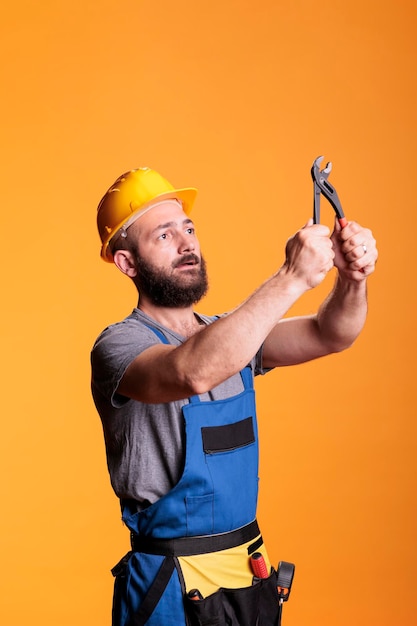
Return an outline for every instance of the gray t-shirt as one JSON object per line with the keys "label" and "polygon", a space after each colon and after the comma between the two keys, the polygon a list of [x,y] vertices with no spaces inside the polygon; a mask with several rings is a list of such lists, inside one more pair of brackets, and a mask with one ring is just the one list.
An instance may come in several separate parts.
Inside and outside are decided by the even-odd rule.
{"label": "gray t-shirt", "polygon": [[[97,339],[91,352],[92,376],[92,392],[95,404],[102,421],[105,440],[108,467],[113,488],[118,497],[137,500],[140,509],[152,504],[171,489],[180,479],[184,463],[184,446],[185,434],[181,408],[188,403],[187,399],[167,403],[153,404],[141,403],[118,394],[118,386],[127,367],[141,352],[161,341],[149,327],[159,329],[171,345],[180,345],[186,339],[154,321],[137,308],[127,318],[106,328]],[[200,396],[202,401],[228,398],[241,392],[243,388],[242,377],[238,374],[228,379],[207,393]],[[262,373],[261,348],[250,364],[254,375]],[[200,321],[208,325],[215,320],[207,316],[197,315]]]}

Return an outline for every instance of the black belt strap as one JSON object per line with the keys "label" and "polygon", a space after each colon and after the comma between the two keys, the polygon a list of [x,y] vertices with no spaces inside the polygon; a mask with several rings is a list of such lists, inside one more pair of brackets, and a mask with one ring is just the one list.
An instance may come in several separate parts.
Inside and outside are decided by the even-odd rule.
{"label": "black belt strap", "polygon": [[135,533],[131,533],[131,543],[133,551],[151,554],[170,556],[189,556],[214,552],[231,548],[236,547],[254,539],[261,533],[256,520],[249,524],[238,529],[228,532],[219,534],[191,537],[184,537],[173,539],[161,539],[143,536]]}
{"label": "black belt strap", "polygon": [[132,616],[131,626],[144,626],[153,612],[161,597],[170,579],[175,567],[174,558],[166,557],[163,562],[159,570],[157,575],[149,589],[137,613]]}

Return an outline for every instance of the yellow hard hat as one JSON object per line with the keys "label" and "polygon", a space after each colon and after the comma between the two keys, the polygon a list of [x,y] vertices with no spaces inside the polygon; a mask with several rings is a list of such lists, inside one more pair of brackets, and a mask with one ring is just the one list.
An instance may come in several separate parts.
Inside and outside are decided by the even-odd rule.
{"label": "yellow hard hat", "polygon": [[147,167],[132,170],[119,177],[102,198],[98,206],[97,225],[102,244],[101,257],[108,262],[113,262],[113,256],[108,246],[112,238],[117,235],[124,225],[126,228],[156,201],[162,201],[166,199],[177,199],[181,201],[185,213],[190,214],[198,189],[193,188],[176,189],[157,172]]}

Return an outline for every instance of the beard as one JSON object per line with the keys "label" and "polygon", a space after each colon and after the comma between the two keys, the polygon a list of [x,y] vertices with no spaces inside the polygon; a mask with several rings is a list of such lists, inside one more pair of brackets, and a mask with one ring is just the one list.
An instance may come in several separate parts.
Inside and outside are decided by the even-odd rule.
{"label": "beard", "polygon": [[139,293],[143,293],[157,306],[171,308],[186,308],[199,302],[208,291],[208,282],[206,264],[203,257],[199,258],[190,252],[174,263],[172,269],[181,264],[191,262],[190,270],[182,270],[181,275],[177,276],[164,270],[157,268],[151,263],[144,260],[137,251],[135,255],[137,264],[138,272],[135,278],[135,283]]}

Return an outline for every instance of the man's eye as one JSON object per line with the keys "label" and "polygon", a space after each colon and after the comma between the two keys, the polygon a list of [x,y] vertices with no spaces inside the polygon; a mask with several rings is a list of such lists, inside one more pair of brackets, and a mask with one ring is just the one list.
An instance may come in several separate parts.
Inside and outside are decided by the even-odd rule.
{"label": "man's eye", "polygon": [[195,233],[195,229],[191,227],[187,228],[186,232],[189,234],[193,234]]}

